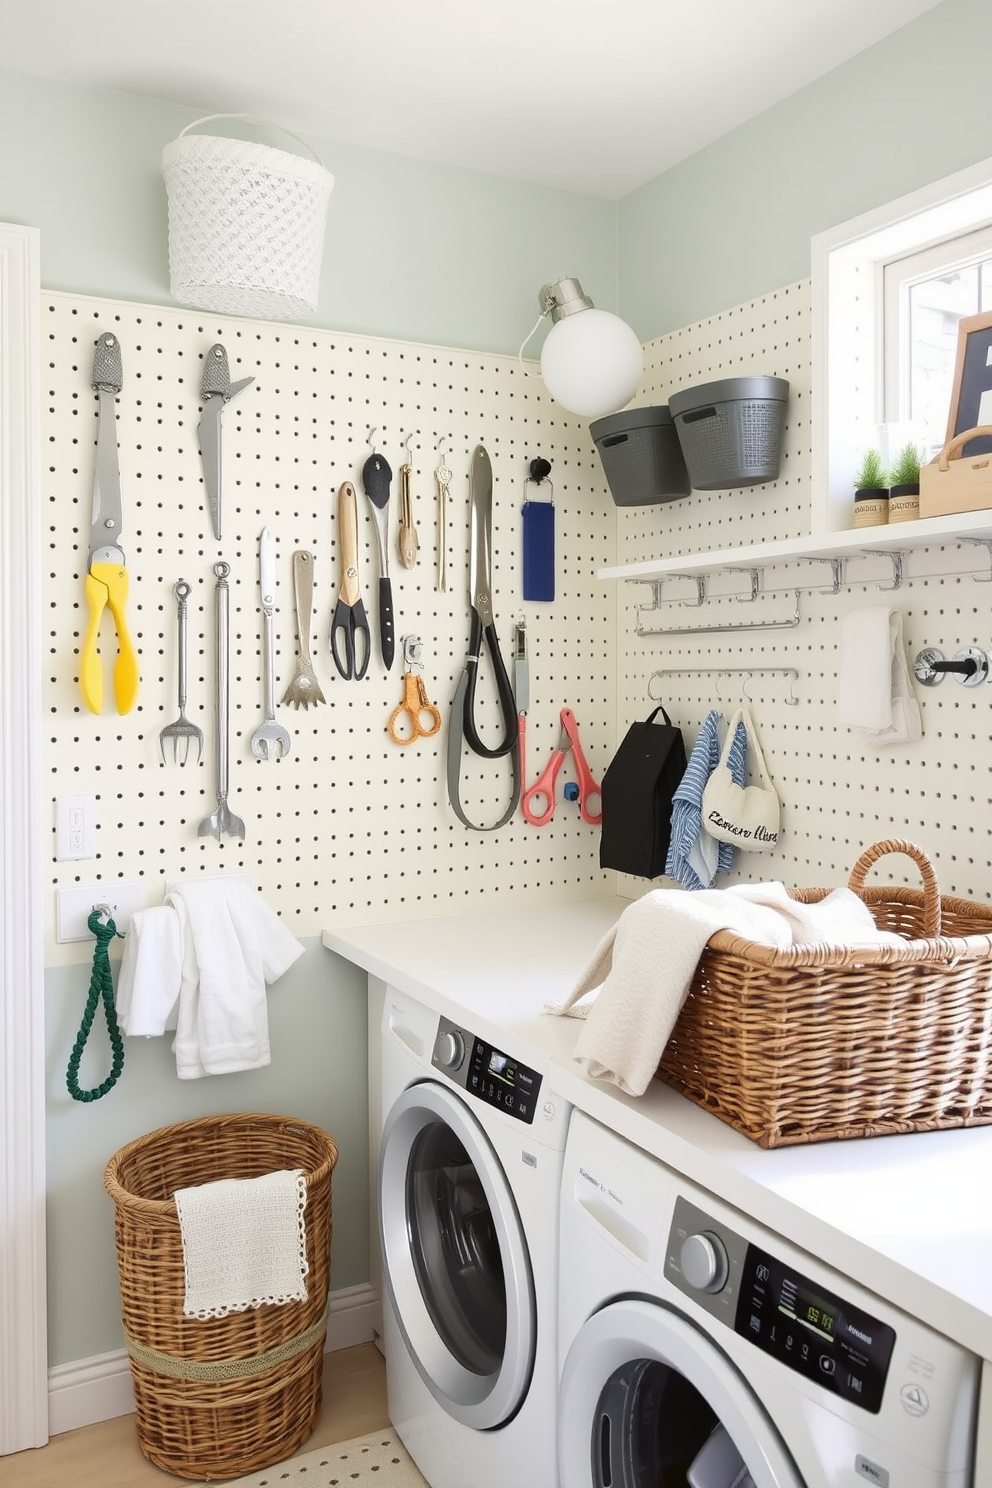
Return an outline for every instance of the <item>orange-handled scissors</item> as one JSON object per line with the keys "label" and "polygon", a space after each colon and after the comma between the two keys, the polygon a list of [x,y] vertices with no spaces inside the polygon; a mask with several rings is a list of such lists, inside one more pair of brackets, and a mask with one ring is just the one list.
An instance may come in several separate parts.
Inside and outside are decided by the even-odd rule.
{"label": "orange-handled scissors", "polygon": [[102,334],[97,342],[93,363],[92,384],[99,396],[99,423],[93,492],[88,571],[85,582],[88,620],[80,657],[80,683],[84,703],[94,714],[103,712],[103,673],[97,645],[103,612],[109,608],[117,629],[118,654],[115,666],[115,694],[118,713],[127,714],[135,704],[139,679],[136,653],[128,631],[125,611],[128,594],[128,580],[124,554],[119,544],[122,522],[122,504],[115,421],[115,401],[122,385],[122,367],[119,341],[111,334]]}
{"label": "orange-handled scissors", "polygon": [[[524,793],[521,804],[524,818],[534,826],[543,826],[552,820],[556,805],[555,787],[558,774],[568,753],[572,753],[578,778],[580,817],[589,825],[600,825],[602,820],[601,789],[593,777],[582,750],[574,713],[568,707],[560,710],[561,731],[558,743],[546,767],[535,784]],[[590,799],[595,796],[600,798],[600,810],[594,813],[590,808]],[[534,809],[535,798],[543,798],[545,805],[542,813]]]}
{"label": "orange-handled scissors", "polygon": [[[403,674],[404,700],[392,711],[387,724],[387,731],[394,743],[408,745],[423,737],[433,737],[441,729],[441,714],[428,697],[423,679],[415,669],[422,667],[422,643],[418,637],[405,637],[403,641],[404,653],[404,670]],[[424,727],[425,717],[429,721],[430,727]]]}

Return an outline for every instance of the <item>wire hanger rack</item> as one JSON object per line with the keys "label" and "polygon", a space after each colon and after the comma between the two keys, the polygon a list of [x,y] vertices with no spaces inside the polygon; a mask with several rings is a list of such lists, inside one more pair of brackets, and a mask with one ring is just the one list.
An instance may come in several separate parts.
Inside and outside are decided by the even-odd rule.
{"label": "wire hanger rack", "polygon": [[[760,674],[779,675],[786,677],[790,683],[789,696],[784,700],[788,706],[797,707],[800,701],[794,692],[800,676],[798,669],[781,666],[758,666],[742,667],[715,666],[711,667],[672,667],[660,668],[653,671],[647,683],[647,695],[654,702],[664,702],[664,697],[651,689],[655,679],[671,675],[686,675],[709,674],[717,676],[717,691],[719,695],[719,677],[724,676],[739,675],[747,679]],[[750,702],[745,681],[742,685],[742,694]]]}

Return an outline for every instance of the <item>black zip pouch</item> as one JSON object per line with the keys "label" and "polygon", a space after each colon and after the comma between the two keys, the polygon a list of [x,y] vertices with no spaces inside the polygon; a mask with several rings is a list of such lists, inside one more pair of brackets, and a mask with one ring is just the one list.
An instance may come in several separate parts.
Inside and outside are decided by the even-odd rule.
{"label": "black zip pouch", "polygon": [[[687,759],[681,731],[674,725],[660,704],[645,721],[632,723],[602,779],[602,818],[600,866],[651,879],[663,874],[670,840],[673,796],[686,771]],[[664,723],[654,722],[661,713]]]}

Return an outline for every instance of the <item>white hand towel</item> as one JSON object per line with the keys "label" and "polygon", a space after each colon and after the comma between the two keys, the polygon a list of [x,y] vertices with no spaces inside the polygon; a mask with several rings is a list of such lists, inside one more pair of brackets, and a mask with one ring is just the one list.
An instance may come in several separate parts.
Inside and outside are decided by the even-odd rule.
{"label": "white hand towel", "polygon": [[119,1025],[124,1035],[154,1037],[176,1028],[182,969],[182,949],[179,919],[172,906],[164,905],[135,913],[127,930],[115,997]]}
{"label": "white hand towel", "polygon": [[281,977],[303,952],[303,948],[247,882],[220,878],[191,882],[176,889],[167,899],[179,916],[183,945],[183,968],[175,1044],[178,1076],[185,1079],[263,1067],[270,1062],[265,986]]}
{"label": "white hand towel", "polygon": [[837,715],[839,726],[851,728],[865,744],[875,748],[893,744],[914,742],[922,737],[922,724],[918,705],[912,692],[904,646],[901,612],[882,606],[851,612],[842,620]]}
{"label": "white hand towel", "polygon": [[185,1281],[184,1316],[205,1319],[270,1304],[278,1305],[307,1299],[306,1278],[308,1270],[304,1213],[308,1193],[302,1170],[287,1170],[245,1180],[228,1179],[176,1191],[174,1196],[182,1235]]}
{"label": "white hand towel", "polygon": [[896,933],[879,930],[867,905],[857,894],[845,887],[835,889],[818,901],[806,904],[792,898],[782,882],[733,885],[726,891],[751,902],[775,909],[789,925],[793,944],[826,945],[836,947],[864,948],[905,945],[905,939]]}

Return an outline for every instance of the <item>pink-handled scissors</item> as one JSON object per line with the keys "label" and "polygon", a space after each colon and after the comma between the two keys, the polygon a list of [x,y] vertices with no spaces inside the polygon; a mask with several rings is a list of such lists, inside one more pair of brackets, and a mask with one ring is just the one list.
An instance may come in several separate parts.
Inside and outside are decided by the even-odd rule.
{"label": "pink-handled scissors", "polygon": [[[602,818],[600,785],[594,780],[582,750],[574,713],[568,707],[560,710],[561,731],[558,743],[546,767],[535,784],[524,793],[521,804],[524,818],[534,826],[543,826],[552,820],[556,805],[555,787],[558,774],[568,752],[572,753],[578,778],[579,807],[582,820],[591,825],[601,825]],[[541,814],[536,811],[533,803],[538,796],[544,798],[545,808]],[[600,809],[594,813],[590,808],[590,799],[595,796],[600,798]],[[521,774],[525,767],[521,760]]]}

